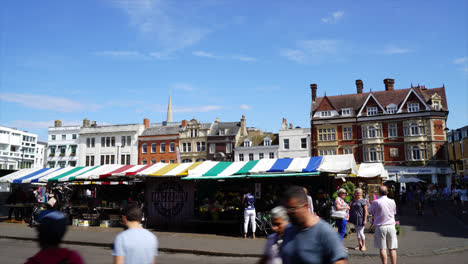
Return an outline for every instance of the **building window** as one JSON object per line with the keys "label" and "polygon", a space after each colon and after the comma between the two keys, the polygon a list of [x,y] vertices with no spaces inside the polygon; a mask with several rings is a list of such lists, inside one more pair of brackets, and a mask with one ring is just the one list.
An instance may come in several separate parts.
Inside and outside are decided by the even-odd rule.
{"label": "building window", "polygon": [[62,140],[66,140],[66,135],[62,135]]}
{"label": "building window", "polygon": [[219,129],[218,134],[220,136],[224,136],[225,134],[225,130],[223,129]]}
{"label": "building window", "polygon": [[244,147],[250,147],[251,145],[251,141],[247,139],[248,140],[244,140]]}
{"label": "building window", "polygon": [[367,162],[377,162],[382,161],[383,157],[382,149],[380,147],[377,147],[373,148],[365,148],[364,151],[364,161]]}
{"label": "building window", "polygon": [[[129,154],[127,155],[126,156],[126,165],[130,165],[130,154]],[[128,140],[127,141],[128,143]]]}
{"label": "building window", "polygon": [[193,161],[190,159],[185,159],[181,161],[183,162],[181,163],[189,163]]}
{"label": "building window", "polygon": [[121,165],[125,165],[125,155],[121,155]]}
{"label": "building window", "polygon": [[77,139],[77,134],[72,134],[72,139]]}
{"label": "building window", "polygon": [[425,160],[426,158],[426,149],[422,147],[416,146],[412,146],[407,147],[407,160],[415,160],[413,161]]}
{"label": "building window", "polygon": [[163,159],[160,160],[161,163],[165,163],[165,160]]}
{"label": "building window", "polygon": [[412,123],[411,126],[411,135],[416,135],[420,134],[418,132],[418,125],[414,123]]}
{"label": "building window", "polygon": [[106,164],[110,164],[110,155],[106,155]]}
{"label": "building window", "polygon": [[376,137],[375,128],[372,126],[371,125],[368,129],[368,137],[370,138],[374,138]]}
{"label": "building window", "polygon": [[351,116],[351,108],[344,108],[346,109],[342,109],[342,116]]}
{"label": "building window", "polygon": [[216,145],[217,144],[210,144],[209,147],[209,152],[210,154],[214,154],[215,153]]}
{"label": "building window", "polygon": [[66,165],[66,161],[59,161],[58,164],[59,167],[64,168]]}
{"label": "building window", "polygon": [[353,128],[349,127],[343,127],[343,140],[351,140],[352,138],[352,131],[351,129]]}
{"label": "building window", "polygon": [[143,159],[142,162],[143,165],[146,165],[147,164],[147,160],[145,159]]}
{"label": "building window", "polygon": [[440,109],[440,105],[438,101],[434,101],[433,104],[433,106],[434,110],[439,111]]}
{"label": "building window", "polygon": [[151,164],[155,164],[156,162],[157,161],[153,158],[152,160],[151,158]]}
{"label": "building window", "polygon": [[352,148],[344,148],[343,150],[343,154],[353,154],[353,152]]}
{"label": "building window", "polygon": [[269,138],[265,138],[263,144],[264,142],[264,146],[270,146],[271,144],[271,139]]}
{"label": "building window", "polygon": [[122,136],[121,139],[121,146],[124,147],[125,147],[126,141],[126,136]]}
{"label": "building window", "polygon": [[289,139],[283,139],[284,147],[284,149],[289,149]]}
{"label": "building window", "polygon": [[201,142],[196,142],[197,146],[197,152],[201,152]]}
{"label": "building window", "polygon": [[409,103],[408,106],[408,112],[419,112],[419,103]]}
{"label": "building window", "polygon": [[94,156],[95,155],[91,156],[90,166],[94,166],[95,164],[95,157]]}
{"label": "building window", "polygon": [[151,153],[156,153],[156,143],[152,143],[151,146]]}
{"label": "building window", "polygon": [[115,137],[111,137],[111,146],[114,147],[115,147]]}
{"label": "building window", "polygon": [[390,148],[390,157],[398,157],[399,155],[399,153],[398,148]]}
{"label": "building window", "polygon": [[275,156],[274,152],[270,152],[269,155],[269,159],[274,159],[275,157]]}
{"label": "building window", "polygon": [[100,158],[100,165],[105,165],[105,155],[101,155]]}
{"label": "building window", "polygon": [[397,106],[393,104],[389,105],[386,108],[387,113],[389,114],[393,114],[397,112]]}
{"label": "building window", "polygon": [[90,156],[86,156],[86,159],[85,166],[90,166]]}
{"label": "building window", "polygon": [[51,135],[51,140],[56,140],[56,135]]}
{"label": "building window", "polygon": [[389,133],[388,131],[389,135],[387,136],[392,137],[397,137],[397,125],[395,124],[389,124],[388,129]]}
{"label": "building window", "polygon": [[187,143],[187,152],[192,152],[191,147],[191,143]]}
{"label": "building window", "polygon": [[239,161],[244,161],[244,154],[240,153],[242,154],[239,154]]}
{"label": "building window", "polygon": [[253,153],[249,153],[249,159],[250,161],[254,160],[254,154]]}
{"label": "building window", "polygon": [[175,152],[175,144],[176,143],[172,142],[170,144],[170,152]]}
{"label": "building window", "polygon": [[105,147],[105,137],[101,137],[101,147]]}
{"label": "building window", "polygon": [[231,153],[232,151],[232,143],[226,143],[226,153]]}
{"label": "building window", "polygon": [[371,138],[380,138],[382,135],[381,131],[381,127],[378,125],[374,126],[363,127],[364,129],[362,130],[363,136],[364,139]]}
{"label": "building window", "polygon": [[319,154],[320,156],[331,155],[336,155],[336,149],[325,149],[323,150],[319,150]]}
{"label": "building window", "polygon": [[301,147],[302,149],[306,149],[307,147],[307,138],[301,138]]}
{"label": "building window", "polygon": [[377,115],[377,107],[367,107],[367,116],[373,116]]}
{"label": "building window", "polygon": [[319,141],[332,141],[336,140],[335,128],[326,128],[322,129],[319,129]]}
{"label": "building window", "polygon": [[170,159],[169,163],[175,163],[175,160],[174,159]]}
{"label": "building window", "polygon": [[259,153],[259,159],[264,159],[264,153]]}
{"label": "building window", "polygon": [[331,116],[331,111],[322,111],[321,113],[320,111],[320,116],[323,117],[327,117]]}
{"label": "building window", "polygon": [[161,143],[160,146],[160,153],[165,153],[166,149],[165,151],[165,143]]}
{"label": "building window", "polygon": [[143,144],[142,145],[142,153],[147,153],[147,144],[145,143]]}
{"label": "building window", "polygon": [[94,148],[95,146],[95,138],[91,138],[91,147]]}
{"label": "building window", "polygon": [[110,147],[111,145],[111,137],[106,137],[106,147]]}
{"label": "building window", "polygon": [[[127,136],[127,138],[126,142],[127,146],[131,146],[131,136]],[[127,165],[129,165],[128,163]]]}
{"label": "building window", "polygon": [[89,148],[90,148],[91,144],[91,138],[87,138],[86,141],[86,147]]}
{"label": "building window", "polygon": [[115,164],[115,155],[110,155],[111,161],[110,165],[111,164]]}

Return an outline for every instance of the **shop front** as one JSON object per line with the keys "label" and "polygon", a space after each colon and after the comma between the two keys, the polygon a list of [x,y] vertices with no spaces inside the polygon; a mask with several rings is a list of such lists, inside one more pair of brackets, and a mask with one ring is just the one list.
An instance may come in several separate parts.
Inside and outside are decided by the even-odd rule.
{"label": "shop front", "polygon": [[450,167],[437,167],[433,166],[417,167],[395,166],[385,166],[385,168],[388,172],[389,176],[389,180],[398,181],[398,178],[402,177],[404,178],[415,177],[427,183],[439,184],[443,184],[449,187],[452,183],[452,171]]}

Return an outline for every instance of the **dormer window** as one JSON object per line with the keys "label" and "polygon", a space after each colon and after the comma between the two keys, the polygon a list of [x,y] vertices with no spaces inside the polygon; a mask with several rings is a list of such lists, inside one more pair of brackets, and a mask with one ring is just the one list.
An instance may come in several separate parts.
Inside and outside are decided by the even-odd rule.
{"label": "dormer window", "polygon": [[267,137],[267,138],[264,139],[264,146],[271,146],[271,142],[272,140],[271,139]]}
{"label": "dormer window", "polygon": [[433,104],[433,106],[434,110],[439,111],[440,109],[440,105],[438,101],[434,101]]}
{"label": "dormer window", "polygon": [[322,111],[321,113],[320,111],[320,116],[323,117],[327,117],[331,116],[331,111]]}
{"label": "dormer window", "polygon": [[351,113],[352,109],[350,108],[345,108],[343,109],[342,110],[342,116],[351,116]]}
{"label": "dormer window", "polygon": [[218,134],[220,136],[224,136],[225,134],[225,130],[223,129],[219,129]]}
{"label": "dormer window", "polygon": [[408,112],[419,112],[419,103],[409,103],[408,106]]}
{"label": "dormer window", "polygon": [[387,113],[389,114],[393,114],[397,112],[397,106],[395,104],[391,104],[387,106],[386,109]]}
{"label": "dormer window", "polygon": [[435,94],[431,97],[432,105],[433,109],[437,111],[440,111],[441,109],[441,98],[437,93]]}
{"label": "dormer window", "polygon": [[251,140],[250,139],[246,139],[245,141],[244,139],[244,147],[251,147]]}
{"label": "dormer window", "polygon": [[367,116],[373,116],[377,115],[378,109],[377,111],[377,107],[367,107]]}

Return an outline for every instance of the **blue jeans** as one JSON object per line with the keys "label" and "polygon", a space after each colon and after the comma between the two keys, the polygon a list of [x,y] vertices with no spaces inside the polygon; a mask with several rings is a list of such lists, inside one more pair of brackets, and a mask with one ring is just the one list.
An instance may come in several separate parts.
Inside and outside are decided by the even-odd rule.
{"label": "blue jeans", "polygon": [[336,221],[336,225],[338,228],[338,233],[340,237],[341,241],[343,240],[346,233],[347,220],[345,219],[337,219]]}

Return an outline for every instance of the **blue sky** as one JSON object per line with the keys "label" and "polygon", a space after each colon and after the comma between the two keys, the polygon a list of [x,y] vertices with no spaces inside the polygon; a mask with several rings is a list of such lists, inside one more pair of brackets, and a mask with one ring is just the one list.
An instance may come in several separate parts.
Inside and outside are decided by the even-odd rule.
{"label": "blue sky", "polygon": [[318,96],[356,93],[355,79],[363,79],[364,91],[384,89],[383,78],[394,78],[396,90],[420,84],[430,88],[445,86],[450,110],[448,127],[454,129],[468,124],[468,1],[458,1],[370,1],[234,1],[224,0],[170,1],[132,0],[24,1],[7,0],[0,3],[0,124],[25,130],[39,134],[39,139],[46,140],[48,126],[52,126],[55,119],[60,119],[66,125],[80,124],[84,117],[102,124],[141,123],[144,117],[158,123],[165,120],[168,96],[172,95],[174,121],[195,118],[204,122],[211,122],[217,117],[224,121],[235,121],[246,115],[248,125],[271,131],[278,131],[283,117],[296,126],[309,127],[309,112],[311,100],[310,83],[318,83]]}

